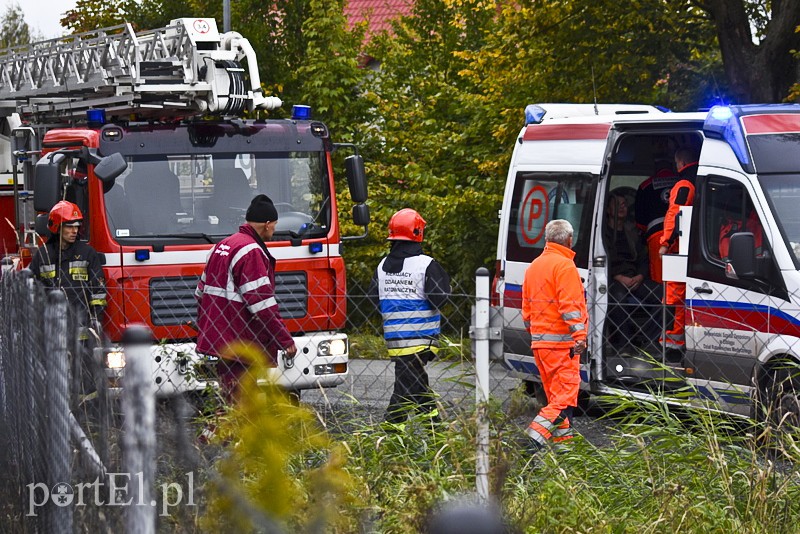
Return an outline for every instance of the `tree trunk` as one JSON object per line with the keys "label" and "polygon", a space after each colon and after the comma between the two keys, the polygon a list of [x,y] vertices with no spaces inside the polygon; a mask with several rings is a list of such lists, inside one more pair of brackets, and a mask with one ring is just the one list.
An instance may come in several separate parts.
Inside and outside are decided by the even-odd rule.
{"label": "tree trunk", "polygon": [[800,23],[800,0],[773,0],[771,16],[761,43],[754,43],[750,24],[745,7],[746,0],[707,0],[701,4],[714,20],[725,70],[732,92],[733,104],[781,102],[786,98],[793,83],[797,83],[800,70],[800,62],[792,56],[791,50],[800,49],[800,33],[795,33],[795,29]]}

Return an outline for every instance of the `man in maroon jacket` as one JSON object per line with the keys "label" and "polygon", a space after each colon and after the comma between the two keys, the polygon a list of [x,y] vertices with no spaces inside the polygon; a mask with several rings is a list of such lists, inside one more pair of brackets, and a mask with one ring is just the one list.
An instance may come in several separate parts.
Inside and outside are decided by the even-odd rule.
{"label": "man in maroon jacket", "polygon": [[269,197],[262,194],[253,199],[246,213],[246,222],[237,233],[221,241],[213,248],[195,293],[199,302],[197,352],[218,357],[218,373],[223,394],[229,401],[234,400],[240,377],[247,371],[248,363],[228,347],[234,342],[246,343],[264,353],[268,365],[276,366],[278,350],[284,350],[290,359],[296,354],[296,346],[280,316],[275,294],[275,261],[265,244],[273,235],[278,217],[277,210]]}

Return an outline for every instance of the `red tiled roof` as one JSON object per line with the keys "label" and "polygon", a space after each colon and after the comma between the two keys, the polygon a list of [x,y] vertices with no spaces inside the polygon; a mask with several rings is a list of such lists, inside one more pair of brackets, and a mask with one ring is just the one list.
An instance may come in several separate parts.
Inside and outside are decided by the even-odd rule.
{"label": "red tiled roof", "polygon": [[344,13],[347,18],[350,25],[366,20],[368,21],[367,38],[372,35],[382,31],[391,29],[390,21],[397,18],[411,14],[415,0],[349,0],[345,6]]}

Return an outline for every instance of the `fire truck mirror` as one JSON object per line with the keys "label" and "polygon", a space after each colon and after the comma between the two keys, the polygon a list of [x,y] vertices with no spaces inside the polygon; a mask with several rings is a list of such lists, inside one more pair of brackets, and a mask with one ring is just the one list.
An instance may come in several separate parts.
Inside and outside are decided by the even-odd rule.
{"label": "fire truck mirror", "polygon": [[41,212],[49,212],[52,207],[61,199],[62,181],[62,177],[60,173],[60,166],[66,155],[59,153],[55,153],[44,157],[39,160],[35,167],[34,192],[34,210]]}
{"label": "fire truck mirror", "polygon": [[353,219],[355,224],[359,226],[367,226],[370,221],[370,215],[368,206],[365,204],[358,204],[353,207]]}
{"label": "fire truck mirror", "polygon": [[127,168],[127,163],[120,153],[116,153],[103,157],[95,167],[95,174],[104,184],[104,189],[109,189],[113,186],[114,180],[124,172]]}
{"label": "fire truck mirror", "polygon": [[50,237],[51,233],[48,227],[49,213],[40,213],[35,216],[34,228],[37,234],[42,237],[46,239]]}
{"label": "fire truck mirror", "polygon": [[347,179],[351,197],[355,203],[360,204],[366,201],[368,196],[366,174],[363,159],[360,155],[351,155],[344,159]]}

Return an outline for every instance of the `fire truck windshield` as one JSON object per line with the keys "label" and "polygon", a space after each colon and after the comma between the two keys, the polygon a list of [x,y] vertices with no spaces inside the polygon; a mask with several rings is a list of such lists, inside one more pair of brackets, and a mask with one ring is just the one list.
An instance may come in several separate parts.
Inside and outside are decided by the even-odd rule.
{"label": "fire truck windshield", "polygon": [[254,195],[264,193],[273,200],[279,215],[275,238],[279,239],[291,236],[318,237],[326,235],[330,226],[330,192],[324,158],[318,152],[296,152],[292,153],[217,153],[168,156],[135,156],[126,158],[128,169],[105,194],[105,206],[112,236],[124,243],[125,238],[185,238],[205,241],[210,237],[222,238],[235,232],[244,221],[247,208]]}

